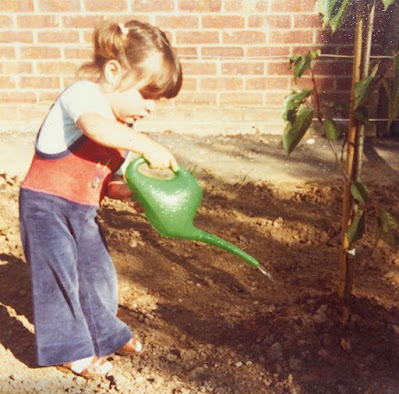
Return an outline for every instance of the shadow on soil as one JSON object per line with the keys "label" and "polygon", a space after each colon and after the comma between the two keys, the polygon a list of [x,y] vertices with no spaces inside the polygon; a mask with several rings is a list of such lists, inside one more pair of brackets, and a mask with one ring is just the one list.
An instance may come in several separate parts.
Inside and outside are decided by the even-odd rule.
{"label": "shadow on soil", "polygon": [[[333,221],[325,218],[339,216],[340,189],[327,186],[309,187],[282,198],[269,184],[249,184],[240,185],[224,185],[206,190],[196,220],[198,227],[227,239],[255,257],[260,257],[292,297],[295,304],[290,304],[282,293],[257,271],[223,251],[194,242],[161,238],[140,216],[108,207],[103,211],[102,218],[110,234],[110,247],[121,256],[129,256],[130,266],[120,274],[134,286],[146,289],[158,299],[154,315],[157,322],[143,328],[157,331],[160,337],[172,338],[175,349],[208,349],[196,352],[198,365],[216,366],[211,369],[203,369],[193,378],[200,384],[205,380],[239,391],[243,380],[257,381],[236,365],[249,365],[264,381],[268,379],[270,390],[256,392],[293,392],[296,387],[306,393],[394,393],[398,385],[399,311],[395,302],[386,304],[378,301],[380,296],[397,292],[396,285],[380,282],[379,275],[372,281],[366,278],[371,273],[361,265],[358,275],[359,289],[353,301],[349,319],[345,320],[343,310],[335,293],[337,286],[337,245],[333,238],[336,230],[330,228]],[[189,360],[180,359],[180,369],[170,363],[163,366],[184,380],[191,376],[182,365]],[[134,229],[146,246],[126,248],[129,243],[128,229]],[[390,269],[381,263],[381,267],[373,267],[374,273]],[[126,316],[135,314],[134,309],[123,306]],[[371,253],[367,245],[365,254],[370,259]],[[141,324],[133,318],[132,325]]]}
{"label": "shadow on soil", "polygon": [[27,264],[22,260],[10,254],[1,254],[0,260],[7,263],[0,266],[0,314],[1,320],[0,341],[6,349],[9,349],[17,359],[31,368],[36,367],[34,336],[23,323],[20,317],[27,320],[32,325],[33,317],[31,291],[31,283]]}

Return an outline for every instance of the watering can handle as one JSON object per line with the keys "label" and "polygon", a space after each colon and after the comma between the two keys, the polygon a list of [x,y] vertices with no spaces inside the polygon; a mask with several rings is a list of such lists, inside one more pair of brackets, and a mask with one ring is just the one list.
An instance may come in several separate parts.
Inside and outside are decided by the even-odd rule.
{"label": "watering can handle", "polygon": [[[140,156],[132,160],[129,164],[129,168],[133,169],[134,172],[136,176],[140,176],[144,178],[152,179],[156,179],[156,178],[146,175],[139,171],[139,167],[144,164],[148,164],[148,162],[144,157]],[[179,166],[178,170],[175,172],[171,170],[173,173],[173,177],[169,178],[168,177],[168,181],[174,180],[175,179],[182,175],[182,168]]]}

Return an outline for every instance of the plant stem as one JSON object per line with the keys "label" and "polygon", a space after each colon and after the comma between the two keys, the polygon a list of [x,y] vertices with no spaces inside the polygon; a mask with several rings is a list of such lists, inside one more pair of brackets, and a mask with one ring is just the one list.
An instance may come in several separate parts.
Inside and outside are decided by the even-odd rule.
{"label": "plant stem", "polygon": [[355,97],[354,92],[356,84],[360,81],[362,72],[364,70],[365,58],[363,50],[363,33],[367,11],[367,0],[359,0],[357,8],[357,12],[356,29],[354,47],[354,57],[352,75],[351,97],[347,146],[346,173],[347,176],[345,181],[344,188],[342,211],[341,241],[340,260],[340,273],[338,295],[346,303],[344,304],[349,305],[353,282],[353,265],[355,258],[355,250],[351,248],[346,235],[347,230],[352,221],[356,209],[350,189],[351,183],[358,179],[360,167],[359,162],[359,145],[361,132],[360,131],[360,124],[356,119],[354,115],[355,107],[354,108]]}

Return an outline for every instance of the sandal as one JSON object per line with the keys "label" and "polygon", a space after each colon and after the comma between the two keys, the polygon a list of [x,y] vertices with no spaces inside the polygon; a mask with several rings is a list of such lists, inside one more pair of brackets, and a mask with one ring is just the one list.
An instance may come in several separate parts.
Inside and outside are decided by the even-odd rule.
{"label": "sandal", "polygon": [[113,367],[113,364],[103,358],[95,357],[91,357],[77,361],[56,366],[57,369],[63,372],[69,373],[73,373],[84,378],[89,379],[96,379],[101,378],[105,376],[110,372]]}
{"label": "sandal", "polygon": [[134,337],[128,341],[124,346],[117,351],[116,350],[115,354],[125,356],[133,356],[138,353],[142,352],[143,347],[141,343],[136,337]]}

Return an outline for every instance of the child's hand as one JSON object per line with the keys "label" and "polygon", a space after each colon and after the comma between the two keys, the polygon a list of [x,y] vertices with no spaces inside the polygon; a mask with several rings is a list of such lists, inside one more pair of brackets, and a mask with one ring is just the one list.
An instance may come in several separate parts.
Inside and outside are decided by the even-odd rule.
{"label": "child's hand", "polygon": [[175,158],[167,149],[162,146],[158,146],[156,150],[149,150],[142,155],[148,162],[150,168],[159,169],[171,169],[175,172],[179,169],[177,162]]}
{"label": "child's hand", "polygon": [[110,181],[107,187],[106,195],[110,198],[120,200],[128,203],[128,205],[134,209],[138,213],[144,213],[144,208],[140,206],[138,202],[133,201],[132,198],[135,192],[129,189],[126,183],[124,182],[122,177],[118,177]]}

